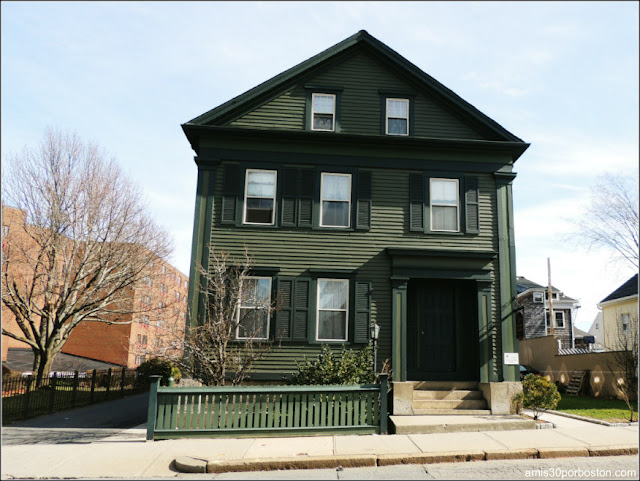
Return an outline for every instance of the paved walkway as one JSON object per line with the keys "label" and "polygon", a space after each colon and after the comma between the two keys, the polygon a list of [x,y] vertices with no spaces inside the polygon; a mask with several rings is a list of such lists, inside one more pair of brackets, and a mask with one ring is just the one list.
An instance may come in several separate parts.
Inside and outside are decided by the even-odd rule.
{"label": "paved walkway", "polygon": [[186,439],[158,441],[145,441],[145,426],[141,425],[87,444],[81,444],[65,441],[61,444],[4,445],[2,449],[2,478],[21,477],[95,478],[102,477],[117,477],[128,478],[176,475],[174,459],[194,469],[208,469],[208,472],[242,470],[352,466],[365,466],[500,459],[627,454],[638,452],[638,426],[610,427],[547,414],[543,418],[556,424],[556,429],[395,435],[350,435],[305,437]]}

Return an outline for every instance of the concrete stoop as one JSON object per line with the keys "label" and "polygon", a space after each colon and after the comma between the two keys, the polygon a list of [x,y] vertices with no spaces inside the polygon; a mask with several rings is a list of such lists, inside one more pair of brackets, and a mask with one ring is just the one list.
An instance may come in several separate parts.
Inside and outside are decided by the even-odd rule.
{"label": "concrete stoop", "polygon": [[536,422],[516,415],[467,415],[463,416],[453,415],[438,415],[434,413],[429,415],[390,416],[390,432],[397,434],[424,434],[433,433],[466,432],[496,431],[536,429]]}
{"label": "concrete stoop", "polygon": [[481,391],[478,388],[478,382],[453,382],[423,381],[413,383],[412,410],[413,415],[445,415],[449,414],[462,415],[490,415],[491,413]]}
{"label": "concrete stoop", "polygon": [[183,456],[175,459],[173,465],[177,471],[185,473],[212,473],[304,469],[318,469],[356,467],[370,467],[409,464],[427,464],[492,460],[521,459],[547,459],[551,458],[628,455],[638,454],[638,446],[626,445],[619,446],[556,448],[533,448],[451,451],[445,452],[398,454],[377,454],[320,456],[218,460],[210,461],[206,459]]}

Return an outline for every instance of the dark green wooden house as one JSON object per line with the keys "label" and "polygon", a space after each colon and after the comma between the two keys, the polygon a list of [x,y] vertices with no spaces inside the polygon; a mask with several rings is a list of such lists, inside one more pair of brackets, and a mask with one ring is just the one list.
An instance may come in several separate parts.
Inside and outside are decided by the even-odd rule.
{"label": "dark green wooden house", "polygon": [[491,384],[519,380],[518,366],[506,363],[504,353],[518,353],[514,316],[516,290],[512,195],[513,167],[528,145],[364,30],[181,126],[197,156],[198,176],[192,255],[190,307],[198,306],[196,264],[208,265],[211,247],[235,255],[247,248],[255,260],[256,283],[286,300],[284,307],[264,323],[259,336],[275,340],[276,348],[255,367],[255,379],[278,379],[295,370],[294,360],[316,354],[323,343],[354,347],[367,345],[375,325],[379,326],[378,361],[391,360],[394,381],[466,381]]}

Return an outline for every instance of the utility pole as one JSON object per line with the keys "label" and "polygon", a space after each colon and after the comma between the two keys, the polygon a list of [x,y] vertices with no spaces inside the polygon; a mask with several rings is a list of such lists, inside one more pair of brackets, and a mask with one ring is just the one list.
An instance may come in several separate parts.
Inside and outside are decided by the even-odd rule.
{"label": "utility pole", "polygon": [[550,258],[547,258],[548,270],[548,291],[549,313],[549,317],[550,333],[554,335],[554,321],[553,300],[551,279],[551,275]]}

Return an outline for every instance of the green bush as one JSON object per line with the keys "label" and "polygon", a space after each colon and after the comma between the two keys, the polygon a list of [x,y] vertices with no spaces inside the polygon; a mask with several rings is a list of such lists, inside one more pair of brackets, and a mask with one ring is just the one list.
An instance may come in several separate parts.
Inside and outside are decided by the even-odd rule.
{"label": "green bush", "polygon": [[150,384],[149,376],[154,375],[158,375],[162,376],[161,385],[167,386],[169,377],[173,377],[177,384],[181,378],[181,372],[172,362],[166,359],[156,358],[150,358],[150,359],[139,365],[136,371],[137,371],[138,379],[144,384]]}
{"label": "green bush", "polygon": [[321,351],[315,360],[310,360],[305,356],[303,361],[296,361],[297,371],[288,382],[293,385],[320,385],[343,384],[366,384],[375,383],[377,377],[373,371],[373,348],[370,344],[366,347],[361,349],[346,349],[343,345],[337,357],[330,346],[325,344],[321,346]]}
{"label": "green bush", "polygon": [[523,388],[523,392],[517,395],[514,400],[515,403],[533,411],[534,419],[538,419],[540,415],[550,409],[555,409],[561,398],[560,393],[558,393],[556,385],[543,376],[536,374],[528,374],[522,382]]}

